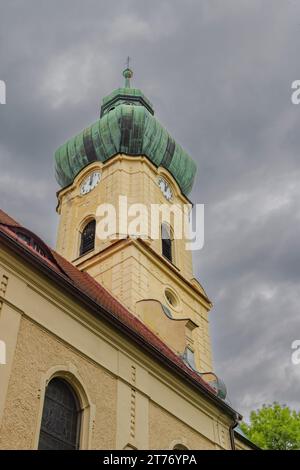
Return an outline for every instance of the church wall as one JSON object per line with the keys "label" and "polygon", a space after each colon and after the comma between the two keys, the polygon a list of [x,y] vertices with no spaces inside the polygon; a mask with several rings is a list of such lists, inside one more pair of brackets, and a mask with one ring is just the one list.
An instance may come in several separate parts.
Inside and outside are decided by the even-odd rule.
{"label": "church wall", "polygon": [[[6,283],[5,294],[0,292],[2,307],[0,318],[1,338],[10,340],[7,366],[0,366],[0,448],[37,448],[45,388],[52,375],[60,374],[76,386],[83,396],[84,418],[82,448],[123,448],[129,445],[142,450],[154,446],[156,429],[153,424],[157,411],[152,409],[154,404],[164,411],[161,416],[162,425],[166,432],[163,445],[167,445],[169,431],[164,423],[169,422],[170,416],[176,417],[180,432],[190,434],[191,428],[194,432],[190,445],[202,446],[207,442],[223,448],[229,448],[228,437],[231,418],[201,394],[155,360],[111,326],[94,316],[71,296],[38,272],[5,250],[0,250],[0,278],[5,277]],[[199,435],[198,444],[194,439]]]}
{"label": "church wall", "polygon": [[[60,216],[57,241],[57,251],[70,261],[76,260],[79,255],[79,240],[83,222],[91,215],[95,216],[98,206],[104,203],[114,205],[119,216],[119,195],[127,196],[128,205],[139,203],[144,204],[148,209],[150,223],[150,204],[165,204],[169,205],[176,204],[180,206],[189,202],[181,193],[173,177],[163,168],[156,169],[146,157],[130,157],[123,155],[117,155],[106,163],[96,162],[85,168],[75,179],[73,184],[60,192],[58,209]],[[192,279],[192,256],[190,251],[185,250],[185,240],[176,239],[175,263],[187,279]],[[100,170],[102,174],[100,183],[94,190],[84,196],[80,196],[80,186],[85,177],[94,170]],[[173,191],[173,199],[170,203],[166,201],[158,186],[157,181],[158,176],[162,176],[169,181]],[[157,253],[161,254],[161,240],[151,240],[151,246]],[[95,253],[103,249],[110,243],[96,239]],[[72,238],[68,235],[72,233]]]}
{"label": "church wall", "polygon": [[[145,299],[155,299],[168,306],[175,318],[190,318],[199,326],[193,332],[196,363],[201,371],[212,371],[212,362],[207,304],[200,295],[187,285],[175,274],[168,268],[163,269],[162,262],[158,260],[137,242],[125,242],[117,247],[96,258],[93,263],[90,262],[85,270],[100,283],[101,283],[130,310],[139,316],[136,309],[139,301]],[[179,302],[178,307],[174,308],[167,301],[165,295],[165,289],[171,287],[178,296]]]}
{"label": "church wall", "polygon": [[65,344],[58,338],[50,334],[28,319],[24,317],[21,321],[14,361],[9,384],[0,438],[0,449],[29,449],[36,448],[40,426],[43,383],[43,379],[53,367],[60,376],[78,377],[93,405],[95,413],[92,419],[90,434],[90,449],[105,449],[114,448],[116,429],[116,379],[105,370]]}
{"label": "church wall", "polygon": [[150,438],[150,449],[171,449],[180,444],[190,449],[205,450],[213,450],[220,447],[214,444],[199,433],[198,433],[193,429],[186,426],[174,416],[155,404],[151,402],[149,416]]}
{"label": "church wall", "polygon": [[[175,318],[190,318],[200,326],[193,332],[195,351],[195,362],[201,372],[212,371],[212,362],[208,315],[211,305],[208,299],[204,300],[198,286],[198,294],[188,283],[193,281],[192,264],[192,253],[185,248],[186,239],[174,239],[175,260],[173,265],[161,257],[161,240],[147,240],[146,249],[135,243],[122,249],[122,241],[102,241],[96,238],[94,251],[79,258],[79,241],[83,223],[92,215],[96,214],[98,205],[104,202],[113,205],[118,209],[118,195],[128,196],[128,204],[141,203],[150,208],[150,203],[161,204],[169,204],[158,187],[157,180],[159,175],[169,181],[173,192],[172,204],[182,205],[188,202],[181,192],[173,177],[163,168],[155,168],[146,157],[130,157],[123,155],[117,155],[106,163],[96,162],[84,169],[75,179],[74,184],[61,192],[59,196],[60,225],[58,232],[57,247],[60,253],[75,264],[80,270],[84,270],[101,283],[132,312],[136,315],[136,304],[141,300],[154,298],[169,306]],[[89,193],[80,197],[80,184],[90,172],[100,170],[102,174],[100,183]],[[180,300],[179,308],[173,308],[167,302],[163,291],[170,286],[175,292]]]}

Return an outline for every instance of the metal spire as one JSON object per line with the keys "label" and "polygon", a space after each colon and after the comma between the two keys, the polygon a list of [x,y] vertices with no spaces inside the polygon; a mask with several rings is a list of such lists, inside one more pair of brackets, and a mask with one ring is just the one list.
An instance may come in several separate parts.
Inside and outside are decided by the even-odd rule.
{"label": "metal spire", "polygon": [[125,79],[125,88],[130,88],[130,79],[131,79],[133,75],[133,71],[131,70],[129,66],[130,62],[130,58],[128,55],[126,63],[126,68],[123,72],[123,75]]}

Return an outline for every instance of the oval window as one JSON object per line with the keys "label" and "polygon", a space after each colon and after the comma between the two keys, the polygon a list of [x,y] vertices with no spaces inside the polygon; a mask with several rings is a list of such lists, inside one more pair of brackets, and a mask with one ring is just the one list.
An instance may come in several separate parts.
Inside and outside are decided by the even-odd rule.
{"label": "oval window", "polygon": [[165,296],[168,303],[171,307],[175,309],[178,308],[179,304],[179,300],[175,292],[168,288],[166,288],[165,291]]}

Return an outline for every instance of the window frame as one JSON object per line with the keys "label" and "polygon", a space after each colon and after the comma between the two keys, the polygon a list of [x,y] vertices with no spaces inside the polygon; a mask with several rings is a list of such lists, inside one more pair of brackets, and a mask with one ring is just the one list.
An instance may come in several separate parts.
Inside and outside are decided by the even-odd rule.
{"label": "window frame", "polygon": [[[86,220],[80,232],[79,249],[79,257],[83,256],[88,253],[94,250],[95,249],[96,233],[96,220],[93,218],[89,218],[91,219]],[[83,245],[84,241],[83,239],[85,231],[92,223],[93,225],[93,240],[90,248],[88,245],[88,248],[83,251]]]}
{"label": "window frame", "polygon": [[71,385],[77,396],[79,401],[81,413],[81,421],[79,450],[88,450],[92,448],[92,434],[96,412],[96,405],[92,402],[86,387],[76,367],[71,363],[69,364],[61,364],[50,367],[45,373],[41,374],[40,385],[39,389],[37,391],[37,398],[39,402],[39,408],[37,420],[37,425],[35,430],[33,447],[36,451],[38,447],[41,426],[44,403],[46,388],[49,382],[55,377],[63,378]]}
{"label": "window frame", "polygon": [[[170,263],[175,264],[175,247],[173,231],[172,227],[168,224],[168,223],[164,222],[161,225],[161,248],[162,256],[170,262]],[[163,236],[163,231],[166,230],[168,234],[168,238],[164,237]],[[170,253],[170,257],[166,254],[164,248],[166,248]],[[167,242],[170,245],[166,246]]]}
{"label": "window frame", "polygon": [[[72,447],[72,449],[65,449],[68,450],[79,450],[80,448],[81,433],[82,411],[80,404],[80,398],[77,393],[73,386],[64,378],[60,376],[56,376],[51,378],[48,382],[45,388],[44,400],[42,410],[41,423],[39,432],[39,436],[37,449],[41,451],[40,446],[41,436],[44,432],[44,439],[47,434],[53,439],[58,441],[65,445]],[[61,403],[55,399],[51,394],[47,395],[48,388],[54,381],[59,384],[63,386],[68,392],[73,402],[74,408],[72,412],[76,414],[76,426],[75,437],[74,442],[71,441],[69,442],[50,432],[45,428],[43,428],[43,420],[45,408],[47,403],[56,402],[62,408],[66,406],[62,399]],[[64,450],[55,448],[56,449],[48,449],[51,450]],[[57,392],[60,392],[59,387]],[[47,397],[49,401],[47,402]]]}

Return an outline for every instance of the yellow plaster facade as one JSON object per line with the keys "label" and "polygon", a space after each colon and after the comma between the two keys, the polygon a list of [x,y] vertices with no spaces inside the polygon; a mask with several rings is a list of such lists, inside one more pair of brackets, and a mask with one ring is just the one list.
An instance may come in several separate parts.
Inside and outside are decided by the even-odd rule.
{"label": "yellow plaster facade", "polygon": [[[154,299],[167,306],[175,319],[190,319],[196,326],[185,344],[195,353],[195,364],[200,372],[212,371],[212,360],[208,314],[211,307],[211,303],[199,282],[194,279],[192,263],[192,252],[186,249],[186,238],[174,239],[173,244],[174,259],[172,263],[162,255],[161,238],[153,239],[149,236],[142,238],[121,238],[117,227],[116,234],[104,241],[96,237],[95,249],[83,256],[79,256],[80,240],[82,229],[90,219],[97,219],[97,209],[100,204],[112,204],[116,209],[117,220],[122,209],[119,204],[119,196],[127,196],[128,206],[138,203],[143,204],[151,214],[151,204],[176,206],[182,210],[183,205],[192,204],[181,192],[175,180],[169,172],[161,167],[157,168],[145,157],[132,157],[119,154],[105,163],[97,162],[90,164],[78,174],[72,185],[60,191],[58,195],[58,211],[60,218],[57,241],[57,251],[81,270],[87,272],[106,288],[132,312],[153,329],[153,322],[150,315],[144,316],[140,302]],[[82,196],[79,190],[84,179],[95,171],[101,171],[101,181],[91,192]],[[160,175],[166,180],[172,189],[173,197],[169,203],[163,195],[157,182]],[[156,329],[156,334],[161,335],[166,343],[174,349],[174,342],[168,339],[168,331]],[[170,304],[166,296],[167,289],[174,293],[176,304]],[[163,214],[159,222],[165,222]],[[174,220],[171,216],[171,227]],[[157,315],[154,309],[153,316]]]}
{"label": "yellow plaster facade", "polygon": [[82,414],[80,449],[121,449],[125,448],[150,449],[154,448],[165,449],[180,445],[193,449],[230,449],[229,427],[234,420],[186,382],[176,376],[121,333],[98,317],[92,316],[89,310],[82,306],[65,290],[6,249],[0,249],[0,279],[4,280],[5,289],[0,292],[1,309],[0,320],[1,338],[7,343],[7,366],[0,366],[0,449],[37,449],[46,387],[52,377],[62,377],[72,385],[79,398]]}

